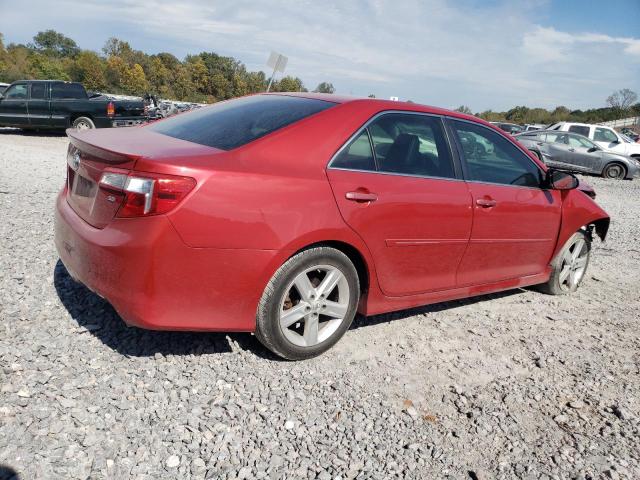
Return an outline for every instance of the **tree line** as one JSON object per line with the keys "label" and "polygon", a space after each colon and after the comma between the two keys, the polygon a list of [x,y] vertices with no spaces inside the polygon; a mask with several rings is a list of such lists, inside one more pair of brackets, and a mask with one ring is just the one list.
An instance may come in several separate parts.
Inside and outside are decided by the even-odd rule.
{"label": "tree line", "polygon": [[[625,88],[612,93],[606,100],[608,107],[597,108],[584,110],[572,110],[564,106],[559,106],[552,110],[541,108],[531,108],[524,106],[517,106],[505,112],[497,112],[490,110],[475,113],[474,115],[489,121],[502,121],[520,124],[542,124],[546,125],[562,121],[568,121],[584,123],[596,123],[609,121],[632,116],[640,116],[640,103],[637,103],[638,98],[637,94],[629,89]],[[470,108],[463,105],[455,110],[465,113],[473,114]]]}
{"label": "tree line", "polygon": [[[244,64],[234,58],[209,52],[188,55],[182,60],[167,52],[150,55],[132,48],[128,42],[115,38],[108,39],[100,53],[80,48],[74,40],[54,30],[46,30],[36,34],[27,45],[11,43],[6,46],[0,32],[0,81],[9,82],[22,79],[55,79],[82,82],[88,90],[141,96],[148,93],[175,100],[209,103],[267,90],[268,79],[263,71],[249,71]],[[621,89],[606,99],[608,107],[580,110],[572,110],[564,106],[559,106],[552,110],[517,106],[505,112],[487,111],[474,113],[478,117],[491,121],[505,121],[522,124],[527,123],[548,124],[564,120],[591,123],[613,120],[626,116],[640,115],[640,104],[635,93],[628,89]],[[300,77],[286,76],[273,82],[271,91],[308,91]],[[313,91],[332,94],[335,90],[330,82],[322,82]],[[461,106],[455,110],[472,113],[468,107]]]}
{"label": "tree line", "polygon": [[[2,34],[0,32],[0,81],[9,82],[22,79],[53,79],[82,82],[87,90],[140,96],[149,93],[165,98],[186,101],[209,103],[267,90],[268,79],[263,71],[249,71],[243,63],[232,57],[222,56],[210,51],[188,56],[181,60],[167,52],[150,55],[132,48],[128,42],[115,38],[108,38],[100,54],[90,50],[82,50],[73,39],[53,30],[38,32],[27,45],[10,43],[5,47]],[[286,76],[273,82],[271,91],[308,91],[299,77]],[[334,89],[332,83],[322,82],[314,90],[324,93],[333,93]]]}

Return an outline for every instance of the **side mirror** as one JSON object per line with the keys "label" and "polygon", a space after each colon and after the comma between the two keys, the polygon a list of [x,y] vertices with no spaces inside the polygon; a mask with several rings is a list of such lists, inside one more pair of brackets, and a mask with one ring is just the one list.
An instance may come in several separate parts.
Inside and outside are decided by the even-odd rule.
{"label": "side mirror", "polygon": [[556,190],[571,190],[577,188],[579,184],[578,178],[574,175],[570,173],[552,169],[548,169],[546,177],[546,183],[549,188]]}
{"label": "side mirror", "polygon": [[592,153],[596,151],[599,151],[600,149],[599,147],[595,146],[591,147],[587,150],[588,153]]}

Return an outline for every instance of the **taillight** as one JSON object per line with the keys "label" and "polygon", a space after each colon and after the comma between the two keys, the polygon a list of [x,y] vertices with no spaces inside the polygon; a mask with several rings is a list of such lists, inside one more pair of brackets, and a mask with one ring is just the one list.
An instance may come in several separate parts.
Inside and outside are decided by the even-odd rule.
{"label": "taillight", "polygon": [[115,108],[114,103],[110,101],[107,105],[107,116],[114,116],[115,114]]}
{"label": "taillight", "polygon": [[104,189],[124,193],[124,198],[116,215],[118,217],[136,217],[163,214],[172,210],[196,185],[195,179],[188,177],[152,174],[145,173],[140,176],[134,173],[128,174],[109,171],[105,171],[100,180],[100,187]]}

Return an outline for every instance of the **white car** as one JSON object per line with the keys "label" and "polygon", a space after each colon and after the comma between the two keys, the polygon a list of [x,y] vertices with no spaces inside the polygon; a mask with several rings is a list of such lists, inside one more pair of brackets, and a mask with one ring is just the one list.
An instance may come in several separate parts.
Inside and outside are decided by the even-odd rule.
{"label": "white car", "polygon": [[640,158],[640,143],[631,142],[627,137],[623,136],[610,127],[599,125],[569,122],[560,122],[549,127],[549,130],[554,130],[572,132],[585,136],[604,149],[622,155]]}

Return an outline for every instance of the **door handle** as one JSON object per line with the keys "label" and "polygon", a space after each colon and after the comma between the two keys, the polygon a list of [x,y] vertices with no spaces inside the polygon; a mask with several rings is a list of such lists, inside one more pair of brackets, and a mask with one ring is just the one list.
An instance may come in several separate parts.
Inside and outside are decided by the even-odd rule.
{"label": "door handle", "polygon": [[568,151],[573,152],[575,152],[575,149],[573,148],[569,148]]}
{"label": "door handle", "polygon": [[486,198],[480,198],[476,200],[476,204],[481,207],[484,208],[489,208],[494,207],[497,203],[495,200]]}
{"label": "door handle", "polygon": [[377,200],[377,195],[373,193],[360,191],[353,191],[345,193],[345,199],[358,202],[372,202]]}
{"label": "door handle", "polygon": [[542,146],[544,143],[545,142],[536,142],[537,145]]}

